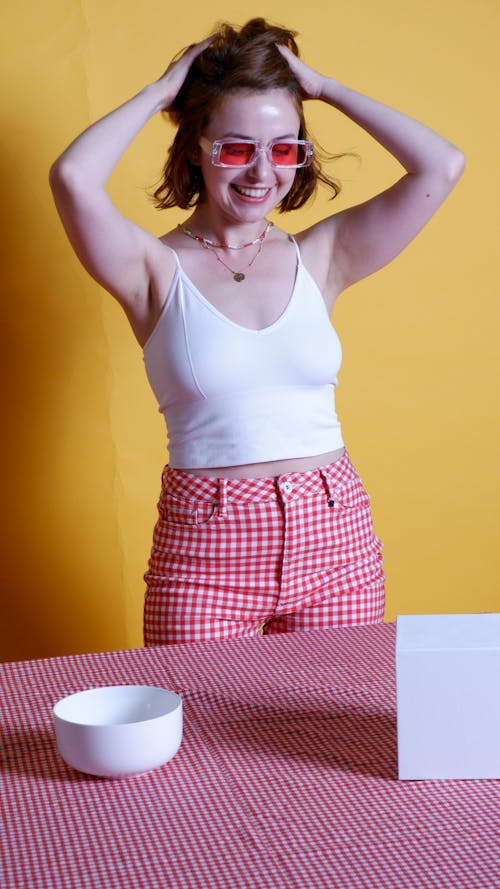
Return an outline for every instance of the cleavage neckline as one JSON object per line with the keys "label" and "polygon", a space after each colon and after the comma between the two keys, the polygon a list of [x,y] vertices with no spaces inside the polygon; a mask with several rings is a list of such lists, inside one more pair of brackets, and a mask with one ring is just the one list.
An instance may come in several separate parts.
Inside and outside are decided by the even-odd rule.
{"label": "cleavage neckline", "polygon": [[297,258],[295,276],[291,292],[288,300],[282,311],[274,321],[262,328],[250,328],[235,321],[225,314],[212,303],[200,290],[183,269],[178,256],[174,250],[180,274],[200,302],[220,319],[226,323],[246,333],[259,335],[269,333],[282,323],[288,314],[295,300],[299,276],[302,266],[299,255]]}

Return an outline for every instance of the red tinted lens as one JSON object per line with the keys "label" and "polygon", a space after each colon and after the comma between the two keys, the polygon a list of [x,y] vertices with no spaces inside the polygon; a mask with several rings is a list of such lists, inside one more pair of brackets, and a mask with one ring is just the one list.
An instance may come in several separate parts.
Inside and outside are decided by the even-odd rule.
{"label": "red tinted lens", "polygon": [[303,163],[306,158],[306,146],[291,142],[285,142],[281,143],[273,143],[271,151],[273,163],[280,166],[294,166]]}
{"label": "red tinted lens", "polygon": [[239,142],[225,142],[221,145],[219,158],[221,163],[232,166],[245,165],[251,163],[255,154],[255,145],[251,143]]}

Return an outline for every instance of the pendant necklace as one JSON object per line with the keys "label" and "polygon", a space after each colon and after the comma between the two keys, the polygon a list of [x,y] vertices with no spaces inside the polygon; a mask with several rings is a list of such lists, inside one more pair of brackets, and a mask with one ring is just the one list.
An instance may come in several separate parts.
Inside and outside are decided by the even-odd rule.
{"label": "pendant necklace", "polygon": [[[194,234],[190,230],[180,226],[179,227],[183,233],[200,243],[204,249],[212,250],[218,262],[226,268],[232,275],[235,282],[239,283],[245,280],[246,276],[245,274],[255,261],[259,255],[262,249],[264,240],[274,223],[268,222],[262,233],[254,240],[240,245],[218,244],[210,240],[199,235]],[[217,249],[228,249],[237,250],[256,245],[259,244],[258,249],[255,255],[249,263],[240,271],[235,270],[225,263],[217,253]]]}
{"label": "pendant necklace", "polygon": [[243,273],[248,271],[255,261],[259,255],[262,249],[263,244],[263,240],[261,240],[257,251],[255,255],[249,263],[245,266],[243,271],[236,271],[230,268],[220,257],[214,248],[206,247],[206,249],[212,249],[218,262],[222,264],[233,276],[234,281],[238,283],[242,282],[247,276]]}

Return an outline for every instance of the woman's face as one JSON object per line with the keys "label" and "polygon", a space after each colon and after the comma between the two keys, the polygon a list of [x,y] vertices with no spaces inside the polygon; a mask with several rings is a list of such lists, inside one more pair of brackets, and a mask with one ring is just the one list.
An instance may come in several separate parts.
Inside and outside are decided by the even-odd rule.
{"label": "woman's face", "polygon": [[[238,168],[217,167],[213,165],[209,155],[203,150],[200,155],[201,168],[206,190],[204,200],[212,210],[219,210],[228,223],[250,223],[259,221],[279,203],[291,188],[296,170],[272,166],[264,152],[259,152],[256,160],[250,167]],[[210,144],[215,140],[232,138],[257,140],[263,148],[273,139],[298,139],[300,119],[295,105],[287,90],[275,89],[266,92],[236,92],[228,95],[213,114],[203,134]]]}

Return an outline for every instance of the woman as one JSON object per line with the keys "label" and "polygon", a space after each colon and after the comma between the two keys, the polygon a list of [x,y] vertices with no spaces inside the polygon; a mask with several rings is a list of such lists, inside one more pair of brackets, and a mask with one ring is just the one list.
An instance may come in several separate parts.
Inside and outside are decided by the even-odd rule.
{"label": "woman", "polygon": [[[391,261],[428,221],[462,174],[463,156],[454,146],[421,124],[313,70],[299,59],[293,33],[255,18],[238,31],[225,25],[212,37],[187,49],[157,81],[83,133],[54,164],[50,176],[57,207],[72,245],[87,270],[121,302],[144,354],[147,373],[168,426],[170,463],[165,469],[146,585],[145,644],[237,638],[256,634],[381,621],[385,603],[380,539],[373,532],[368,496],[345,450],[334,402],[341,347],[328,318],[342,290]],[[304,123],[302,99],[319,99],[349,116],[395,156],[407,172],[395,185],[363,204],[330,216],[292,237],[266,219],[271,210],[297,210],[313,193],[319,180],[336,187],[321,171]],[[158,207],[195,208],[186,222],[157,239],[123,217],[108,198],[104,184],[129,143],[154,114],[167,109],[178,129],[156,197]]]}

